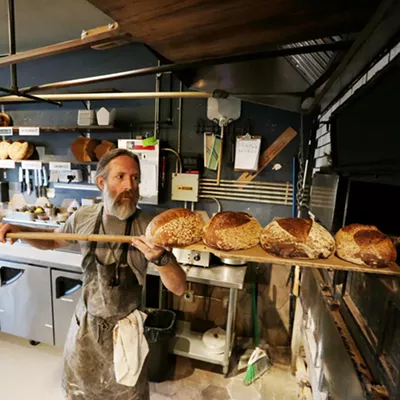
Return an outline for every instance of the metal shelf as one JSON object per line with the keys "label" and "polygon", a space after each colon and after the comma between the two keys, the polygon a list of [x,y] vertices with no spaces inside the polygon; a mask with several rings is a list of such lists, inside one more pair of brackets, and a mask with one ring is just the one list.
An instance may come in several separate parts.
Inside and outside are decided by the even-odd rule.
{"label": "metal shelf", "polygon": [[[177,321],[177,325],[175,337],[171,341],[171,352],[177,355],[194,359],[224,366],[225,365],[224,358],[224,354],[213,354],[207,351],[202,341],[202,334],[190,331],[190,322],[182,321]],[[234,343],[234,334],[233,336],[232,344]],[[231,347],[230,354],[232,350],[232,346]]]}
{"label": "metal shelf", "polygon": [[[73,126],[49,126],[39,127],[41,133],[65,133],[82,132],[86,132],[88,131],[101,133],[116,132],[122,132],[114,126],[110,125],[106,126],[93,125],[85,126],[81,126],[75,125]],[[19,129],[25,127],[21,126],[12,126],[13,133],[19,133]],[[19,136],[24,136],[23,134]]]}
{"label": "metal shelf", "polygon": [[27,221],[17,220],[10,218],[3,218],[3,222],[11,224],[27,226],[28,227],[32,227],[34,228],[39,227],[53,229],[58,228],[64,225],[64,223],[55,223],[52,221],[47,222],[45,221],[35,222],[37,221]]}

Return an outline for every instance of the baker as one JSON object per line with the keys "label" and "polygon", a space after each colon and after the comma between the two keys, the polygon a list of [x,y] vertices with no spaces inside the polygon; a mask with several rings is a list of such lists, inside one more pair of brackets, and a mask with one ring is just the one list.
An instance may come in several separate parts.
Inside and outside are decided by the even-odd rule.
{"label": "baker", "polygon": [[[148,242],[143,234],[150,219],[137,207],[139,196],[140,166],[137,156],[124,149],[115,149],[105,154],[98,163],[96,174],[96,182],[102,193],[103,203],[78,209],[67,221],[64,226],[56,231],[64,233],[130,235],[139,237],[128,243],[79,242],[83,258],[82,264],[83,274],[83,290],[74,315],[67,338],[64,351],[64,368],[62,386],[66,399],[71,400],[123,400],[140,400],[149,398],[146,363],[141,360],[141,369],[134,386],[117,383],[114,365],[113,338],[113,330],[118,322],[135,312],[141,305],[142,288],[146,273],[147,261],[156,263],[163,284],[176,295],[182,295],[185,290],[186,282],[185,274],[176,261],[169,249],[155,246]],[[59,240],[25,240],[31,245],[40,249],[52,249],[69,246],[70,242]],[[6,224],[0,224],[0,241],[4,243],[7,232],[32,231],[34,229]],[[140,355],[140,348],[135,353]]]}

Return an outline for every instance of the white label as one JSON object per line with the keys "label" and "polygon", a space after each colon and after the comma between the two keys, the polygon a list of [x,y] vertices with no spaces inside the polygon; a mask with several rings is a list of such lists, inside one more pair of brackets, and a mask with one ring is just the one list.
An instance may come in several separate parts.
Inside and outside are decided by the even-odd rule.
{"label": "white label", "polygon": [[50,162],[49,165],[49,169],[52,170],[71,170],[71,163],[65,162]]}
{"label": "white label", "polygon": [[21,165],[23,169],[33,170],[37,170],[42,169],[42,163],[39,161],[23,161],[22,160]]}
{"label": "white label", "polygon": [[19,130],[19,135],[24,136],[39,136],[40,134],[40,128],[38,127],[20,127]]}
{"label": "white label", "polygon": [[13,134],[13,128],[11,127],[0,127],[0,136],[12,136]]}
{"label": "white label", "polygon": [[11,160],[0,160],[0,168],[5,168],[14,169],[15,167],[15,161]]}

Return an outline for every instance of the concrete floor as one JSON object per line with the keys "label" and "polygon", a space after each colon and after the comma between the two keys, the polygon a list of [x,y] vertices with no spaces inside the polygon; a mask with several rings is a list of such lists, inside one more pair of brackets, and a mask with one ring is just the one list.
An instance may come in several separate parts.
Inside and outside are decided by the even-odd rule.
{"label": "concrete floor", "polygon": [[[247,387],[242,384],[244,373],[225,379],[220,372],[220,368],[212,365],[178,357],[176,363],[174,378],[166,382],[150,384],[151,394],[151,400],[245,400],[290,400],[298,398],[296,380],[289,372],[288,367],[277,364],[267,373],[251,385]],[[63,400],[60,385],[62,350],[54,347],[41,344],[35,347],[31,346],[27,340],[0,333],[0,400]]]}

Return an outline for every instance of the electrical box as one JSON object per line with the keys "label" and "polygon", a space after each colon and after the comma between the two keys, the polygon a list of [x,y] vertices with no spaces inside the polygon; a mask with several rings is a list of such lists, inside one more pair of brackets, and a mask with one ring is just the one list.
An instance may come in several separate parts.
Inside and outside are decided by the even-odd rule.
{"label": "electrical box", "polygon": [[199,180],[199,175],[197,174],[174,173],[172,176],[172,200],[198,202]]}
{"label": "electrical box", "polygon": [[155,140],[155,144],[148,146],[143,146],[143,140],[135,139],[118,139],[118,148],[128,149],[138,156],[141,170],[141,181],[139,187],[139,192],[140,196],[139,200],[139,204],[149,204],[158,205],[159,168],[159,141]]}
{"label": "electrical box", "polygon": [[211,255],[209,252],[201,251],[189,250],[177,248],[172,248],[172,252],[175,256],[177,261],[179,264],[199,266],[206,267],[210,266]]}

